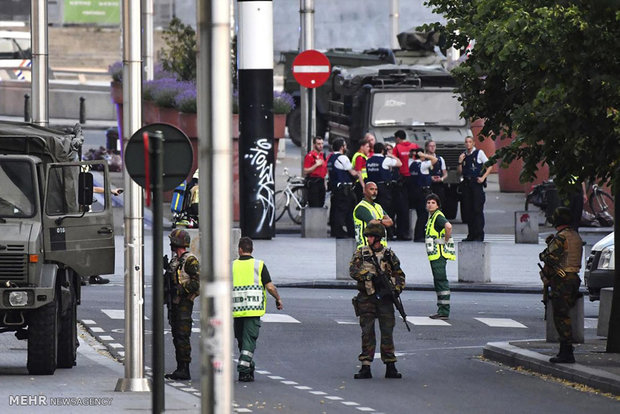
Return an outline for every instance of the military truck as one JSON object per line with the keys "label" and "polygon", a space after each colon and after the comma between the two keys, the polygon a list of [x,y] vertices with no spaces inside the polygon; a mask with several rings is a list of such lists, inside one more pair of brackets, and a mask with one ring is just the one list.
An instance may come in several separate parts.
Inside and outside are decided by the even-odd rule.
{"label": "military truck", "polygon": [[407,133],[407,140],[424,148],[425,142],[432,139],[437,145],[436,153],[445,159],[448,175],[446,181],[446,205],[441,208],[448,218],[453,219],[456,215],[458,200],[457,188],[460,178],[457,172],[458,157],[464,150],[463,143],[465,137],[472,134],[468,122],[460,116],[462,106],[454,92],[455,84],[454,79],[442,66],[396,65],[390,64],[349,69],[341,68],[334,68],[330,80],[330,95],[328,117],[329,139],[344,138],[349,144],[349,149],[354,152],[367,131],[376,136],[378,142],[393,141],[394,131],[403,130]]}
{"label": "military truck", "polygon": [[[114,273],[114,239],[107,166],[104,161],[81,162],[82,132],[78,126],[67,132],[24,123],[0,122],[0,332],[14,332],[17,338],[28,340],[27,367],[30,374],[51,375],[58,368],[70,368],[76,365],[77,335],[77,307],[81,301],[81,277]],[[99,202],[93,202],[93,173],[89,171],[96,164],[102,164],[103,192]]]}
{"label": "military truck", "polygon": [[[436,53],[434,49],[438,41],[438,34],[417,32],[412,29],[398,34],[401,49],[393,49],[381,48],[358,51],[348,48],[333,48],[323,52],[328,58],[332,67],[345,68],[353,68],[387,64],[410,65],[414,64],[421,65],[440,65],[445,59]],[[296,106],[287,116],[287,125],[290,139],[297,145],[301,145],[301,120],[300,87],[292,74],[292,64],[299,51],[295,50],[281,52],[281,61],[284,65],[284,91],[292,95]],[[316,89],[316,123],[317,135],[324,136],[328,126],[328,111],[331,89],[329,82]]]}

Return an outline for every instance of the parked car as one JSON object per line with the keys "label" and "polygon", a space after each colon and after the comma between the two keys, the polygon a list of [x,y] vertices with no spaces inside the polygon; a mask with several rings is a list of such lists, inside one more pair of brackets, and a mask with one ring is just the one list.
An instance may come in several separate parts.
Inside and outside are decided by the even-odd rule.
{"label": "parked car", "polygon": [[592,248],[590,256],[587,258],[586,267],[584,275],[585,284],[587,288],[590,301],[600,300],[600,288],[614,287],[615,260],[614,249],[614,234],[613,232],[595,244]]}

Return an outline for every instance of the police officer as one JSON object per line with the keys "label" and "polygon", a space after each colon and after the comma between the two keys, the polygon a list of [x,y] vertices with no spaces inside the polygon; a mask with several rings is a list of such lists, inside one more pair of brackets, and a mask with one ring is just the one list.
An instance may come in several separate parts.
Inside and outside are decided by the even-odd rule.
{"label": "police officer", "polygon": [[407,136],[405,130],[397,130],[394,134],[396,144],[393,149],[393,154],[401,160],[401,166],[399,172],[399,178],[397,183],[396,196],[394,201],[396,218],[396,235],[398,240],[411,240],[410,233],[410,222],[409,209],[413,208],[413,204],[410,193],[411,179],[408,162],[410,157],[410,151],[419,148],[417,144],[407,141]]}
{"label": "police officer", "polygon": [[426,226],[425,233],[425,239],[427,255],[430,262],[437,299],[437,312],[429,317],[435,319],[448,320],[450,312],[450,290],[446,272],[446,266],[447,260],[455,260],[454,242],[451,238],[452,230],[452,226],[440,210],[441,202],[437,194],[431,193],[426,198],[426,206],[429,216]]}
{"label": "police officer", "polygon": [[437,162],[433,166],[430,173],[431,177],[431,192],[439,196],[442,206],[445,202],[445,197],[446,199],[444,181],[448,176],[446,164],[444,158],[436,154],[436,144],[434,140],[430,140],[425,143],[425,151],[427,154],[437,157]]}
{"label": "police officer", "polygon": [[[376,182],[377,188],[377,195],[375,201],[380,204],[387,215],[394,218],[394,210],[393,199],[395,182],[393,169],[401,167],[402,162],[391,153],[387,154],[386,147],[383,143],[376,143],[374,146],[374,154],[367,160],[366,165],[368,181]],[[389,240],[393,233],[393,225],[387,228]]]}
{"label": "police officer", "polygon": [[350,277],[356,280],[359,293],[354,299],[355,308],[362,331],[362,350],[358,358],[362,365],[358,373],[354,375],[354,379],[363,379],[372,378],[370,366],[374,358],[376,345],[375,326],[375,319],[378,319],[381,336],[380,343],[381,360],[386,366],[385,378],[402,378],[401,374],[397,370],[395,366],[396,359],[393,338],[393,331],[395,324],[394,305],[390,298],[381,294],[382,286],[376,266],[380,266],[381,270],[391,281],[398,293],[405,288],[405,275],[400,266],[400,261],[393,252],[382,245],[381,241],[385,233],[385,228],[382,224],[371,223],[366,227],[364,234],[368,241],[368,245],[356,250],[350,262]]}
{"label": "police officer", "polygon": [[253,358],[260,327],[260,317],[266,313],[266,291],[275,299],[277,310],[283,309],[283,304],[276,287],[271,280],[270,275],[264,262],[252,257],[253,243],[249,237],[241,237],[238,246],[239,259],[234,260],[232,272],[233,276],[233,304],[234,334],[237,341],[240,354],[237,367],[239,382],[254,382],[254,372],[255,366]]}
{"label": "police officer", "polygon": [[166,378],[176,380],[191,380],[189,366],[191,359],[191,345],[190,340],[192,321],[193,302],[199,293],[199,261],[188,249],[191,240],[187,230],[175,229],[169,235],[172,258],[169,264],[166,277],[171,277],[171,301],[168,311],[168,318],[171,328],[176,355],[177,368],[173,373],[164,375]]}
{"label": "police officer", "polygon": [[571,222],[571,210],[565,207],[557,207],[552,216],[552,221],[558,233],[546,239],[547,248],[539,255],[539,259],[545,263],[541,276],[544,284],[550,287],[549,297],[553,308],[553,315],[554,323],[560,338],[560,349],[558,354],[549,361],[553,363],[574,363],[572,327],[569,311],[573,307],[580,296],[579,289],[581,281],[578,274],[581,267],[583,242],[576,230],[570,226]]}
{"label": "police officer", "polygon": [[[364,182],[367,178],[366,162],[370,155],[372,149],[371,144],[371,140],[368,135],[372,136],[373,146],[374,144],[374,137],[370,134],[366,134],[364,138],[359,142],[359,147],[357,152],[355,152],[351,159],[352,166],[356,171],[360,172]],[[356,197],[356,202],[363,198],[363,187],[360,180],[356,181],[354,186],[354,190]]]}
{"label": "police officer", "polygon": [[426,210],[426,196],[431,193],[431,185],[432,181],[430,173],[437,160],[435,156],[425,153],[421,148],[412,150],[413,157],[409,159],[410,182],[409,193],[410,200],[413,200],[413,206],[416,211],[416,222],[414,230],[414,242],[424,242],[424,229],[428,218],[428,214]]}
{"label": "police officer", "polygon": [[474,142],[472,136],[465,137],[465,145],[466,151],[459,155],[458,164],[458,171],[462,176],[463,180],[461,184],[463,221],[467,223],[468,227],[468,235],[463,241],[484,241],[484,227],[485,223],[484,214],[485,193],[483,188],[486,184],[486,178],[491,172],[492,168],[486,168],[485,172],[481,175],[484,165],[489,160],[484,152],[474,147]]}
{"label": "police officer", "polygon": [[352,215],[356,201],[353,189],[353,178],[358,178],[363,187],[364,183],[361,172],[355,170],[345,153],[347,148],[344,139],[338,138],[331,144],[334,151],[328,158],[327,164],[331,194],[330,220],[331,236],[338,238],[350,238],[354,237],[353,215]]}
{"label": "police officer", "polygon": [[[358,203],[353,212],[353,219],[355,228],[356,246],[359,248],[368,244],[364,232],[365,228],[371,223],[380,224],[390,228],[393,224],[392,220],[384,211],[381,205],[375,202],[378,190],[377,185],[371,181],[365,182],[364,195],[364,199]],[[382,245],[387,246],[387,240],[382,240]]]}

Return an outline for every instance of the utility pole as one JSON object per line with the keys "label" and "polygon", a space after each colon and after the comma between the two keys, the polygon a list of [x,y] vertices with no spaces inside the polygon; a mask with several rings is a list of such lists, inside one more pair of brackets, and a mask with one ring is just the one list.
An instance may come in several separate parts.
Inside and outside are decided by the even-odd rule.
{"label": "utility pole", "polygon": [[[301,149],[302,171],[303,169],[303,161],[306,154],[311,147],[312,138],[316,135],[316,90],[307,88],[300,86],[301,120]],[[301,41],[299,52],[314,49],[314,0],[300,0]]]}
{"label": "utility pole", "polygon": [[390,48],[394,50],[400,48],[398,41],[397,36],[399,32],[399,0],[390,0]]}
{"label": "utility pole", "polygon": [[273,119],[273,4],[271,0],[262,1],[238,0],[239,21],[237,42],[238,50],[239,116],[239,158],[240,224],[242,235],[260,239],[271,239],[275,234],[275,182],[274,173],[275,165]]}
{"label": "utility pole", "polygon": [[142,23],[142,27],[144,28],[143,35],[143,43],[142,52],[144,71],[144,80],[154,80],[154,42],[153,38],[154,34],[154,28],[153,19],[154,15],[153,0],[143,0]]}
{"label": "utility pole", "polygon": [[[143,200],[141,187],[132,180],[125,167],[124,174],[124,185],[126,192],[124,208],[124,222],[125,228],[124,241],[125,245],[124,260],[125,310],[125,376],[117,381],[115,391],[124,391],[146,392],[150,391],[150,383],[144,376],[144,325],[144,305],[143,288],[144,284],[143,237]],[[123,98],[123,111],[122,142],[125,147],[131,136],[142,126],[141,101],[142,64],[141,59],[141,0],[123,0],[122,5]],[[153,268],[154,272],[161,270]]]}
{"label": "utility pole", "polygon": [[31,27],[32,49],[31,104],[32,110],[32,123],[44,126],[49,125],[49,92],[48,69],[48,4],[47,0],[31,0]]}
{"label": "utility pole", "polygon": [[197,78],[199,157],[201,201],[199,205],[201,272],[200,294],[201,316],[201,412],[205,414],[227,414],[232,412],[233,395],[232,334],[232,284],[230,251],[232,220],[232,126],[231,108],[232,90],[230,66],[230,0],[197,0]]}

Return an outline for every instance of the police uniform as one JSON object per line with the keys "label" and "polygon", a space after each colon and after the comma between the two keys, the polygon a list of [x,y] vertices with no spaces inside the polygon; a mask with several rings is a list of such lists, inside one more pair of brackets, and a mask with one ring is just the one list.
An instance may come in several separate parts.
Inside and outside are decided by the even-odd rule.
{"label": "police uniform", "polygon": [[455,260],[454,242],[445,244],[445,226],[448,221],[438,208],[429,218],[426,225],[425,234],[425,241],[428,258],[430,262],[437,299],[437,314],[432,316],[434,319],[448,319],[450,312],[450,289],[446,271],[446,266],[447,260]]}
{"label": "police uniform", "polygon": [[[382,246],[380,250],[373,252],[370,246],[363,246],[354,253],[350,263],[350,277],[357,281],[357,288],[359,292],[355,299],[357,303],[356,312],[359,317],[359,321],[362,332],[361,352],[358,357],[362,364],[362,368],[355,378],[371,378],[370,371],[370,365],[374,358],[376,345],[375,326],[375,319],[378,319],[381,336],[380,343],[381,360],[387,365],[386,376],[390,378],[400,378],[400,374],[396,370],[394,366],[396,360],[393,338],[393,331],[395,324],[394,306],[390,298],[379,295],[376,276],[377,270],[372,259],[374,254],[381,269],[390,279],[398,292],[405,288],[405,275],[400,266],[400,261],[392,251]],[[397,376],[390,376],[390,367]],[[379,230],[385,232],[382,225],[374,225],[383,229]]]}
{"label": "police uniform", "polygon": [[545,263],[543,274],[547,281],[550,288],[549,298],[553,307],[554,323],[559,335],[560,343],[560,353],[550,362],[574,362],[572,343],[573,341],[571,320],[569,312],[580,296],[579,289],[581,281],[578,274],[581,267],[583,242],[578,233],[572,228],[568,226],[571,220],[570,210],[560,207],[555,211],[552,219],[557,228],[558,214],[563,215],[561,223],[567,225],[547,240],[547,248],[540,255],[539,259]]}
{"label": "police uniform", "polygon": [[171,331],[175,348],[176,360],[178,365],[190,364],[191,360],[191,346],[190,339],[192,323],[192,315],[194,300],[199,295],[199,262],[195,255],[187,251],[179,257],[175,254],[170,263],[170,270],[172,277],[172,287],[173,291],[171,307],[168,310],[168,319],[171,327]]}
{"label": "police uniform", "polygon": [[248,374],[253,377],[255,366],[253,357],[261,324],[260,317],[266,313],[266,294],[265,285],[271,282],[270,275],[263,261],[254,258],[250,255],[244,255],[233,261],[232,273],[233,277],[233,306],[234,332],[240,354],[237,366],[239,374]]}
{"label": "police uniform", "polygon": [[[376,203],[380,204],[387,215],[394,218],[394,207],[393,203],[394,189],[396,182],[394,178],[393,168],[396,164],[396,160],[381,154],[375,154],[366,160],[366,166],[368,181],[376,182],[378,191],[376,199]],[[388,228],[388,235],[390,232],[390,228]]]}
{"label": "police uniform", "polygon": [[356,202],[353,190],[353,180],[349,171],[352,167],[351,163],[345,155],[337,152],[331,154],[327,162],[331,195],[330,220],[331,236],[338,238],[354,238],[353,210]]}
{"label": "police uniform", "polygon": [[463,221],[467,223],[468,227],[468,237],[464,240],[473,241],[483,241],[485,220],[483,212],[485,201],[484,183],[478,183],[477,178],[481,176],[484,164],[488,159],[483,151],[478,149],[474,148],[471,153],[465,155],[462,167],[462,174],[463,180],[461,184]]}
{"label": "police uniform", "polygon": [[442,207],[446,205],[445,184],[441,181],[432,181],[432,177],[443,177],[443,171],[447,169],[444,158],[436,154],[432,154],[437,158],[437,162],[432,167],[430,172],[431,178],[431,192],[439,196]]}
{"label": "police uniform", "polygon": [[416,211],[416,222],[414,230],[414,241],[420,242],[424,240],[424,230],[428,217],[428,213],[426,209],[426,196],[431,193],[431,177],[430,172],[432,168],[432,162],[429,160],[415,160],[411,159],[409,161],[410,183],[410,196],[413,200],[413,206]]}

